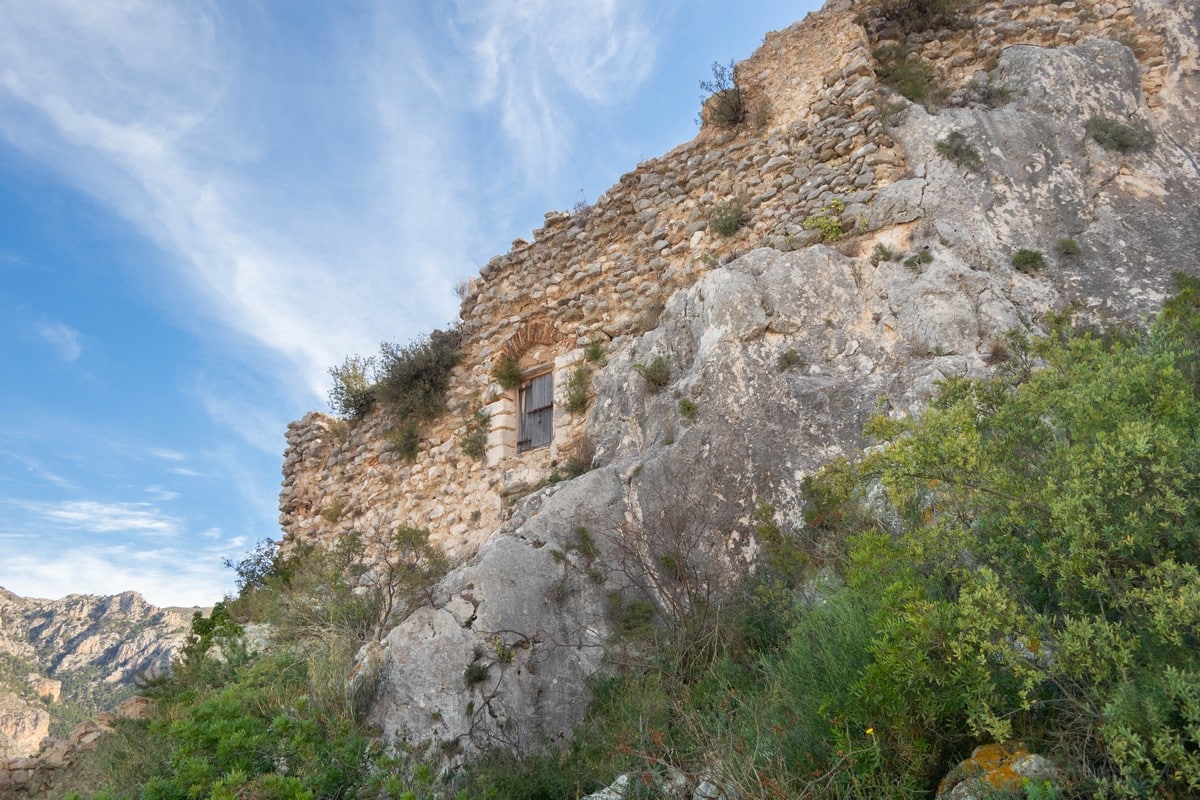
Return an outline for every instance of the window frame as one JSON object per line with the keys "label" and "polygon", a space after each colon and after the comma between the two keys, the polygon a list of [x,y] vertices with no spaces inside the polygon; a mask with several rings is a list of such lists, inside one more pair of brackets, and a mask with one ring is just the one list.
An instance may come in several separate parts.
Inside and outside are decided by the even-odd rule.
{"label": "window frame", "polygon": [[[522,453],[550,446],[553,440],[554,374],[553,369],[547,368],[531,372],[523,377],[517,389],[517,452]],[[528,403],[541,403],[531,408],[527,408]]]}

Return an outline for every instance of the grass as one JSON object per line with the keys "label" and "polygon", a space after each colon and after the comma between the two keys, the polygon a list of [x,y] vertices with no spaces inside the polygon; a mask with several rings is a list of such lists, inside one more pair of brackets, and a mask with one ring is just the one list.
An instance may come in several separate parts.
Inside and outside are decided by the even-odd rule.
{"label": "grass", "polygon": [[680,398],[678,405],[678,409],[681,417],[688,422],[696,420],[699,415],[699,407],[697,403],[687,398]]}

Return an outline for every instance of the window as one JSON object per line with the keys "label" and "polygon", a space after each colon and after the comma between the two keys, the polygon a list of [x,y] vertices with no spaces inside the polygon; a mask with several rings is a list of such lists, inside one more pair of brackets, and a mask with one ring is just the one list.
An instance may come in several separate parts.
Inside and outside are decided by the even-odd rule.
{"label": "window", "polygon": [[520,386],[518,397],[518,435],[517,448],[519,452],[550,445],[552,435],[553,393],[553,374],[549,372],[524,380]]}

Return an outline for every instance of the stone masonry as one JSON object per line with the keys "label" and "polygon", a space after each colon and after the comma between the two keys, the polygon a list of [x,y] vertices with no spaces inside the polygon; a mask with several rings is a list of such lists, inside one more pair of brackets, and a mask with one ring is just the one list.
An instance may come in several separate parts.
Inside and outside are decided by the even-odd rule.
{"label": "stone masonry", "polygon": [[[735,70],[749,109],[747,121],[731,131],[706,122],[693,140],[638,166],[584,210],[546,213],[544,226],[489,262],[465,292],[460,312],[464,359],[455,372],[446,415],[424,430],[420,455],[411,463],[389,449],[386,432],[397,423],[378,411],[352,423],[314,412],[289,426],[279,510],[286,546],[302,541],[330,543],[351,532],[380,543],[400,524],[424,528],[452,558],[468,558],[503,520],[512,499],[541,484],[571,459],[588,460],[587,421],[563,410],[568,380],[583,364],[586,345],[606,347],[612,340],[652,328],[667,298],[718,265],[759,246],[790,250],[816,242],[821,234],[804,224],[814,216],[837,217],[847,234],[837,245],[849,255],[867,254],[878,240],[904,247],[911,232],[900,222],[872,212],[879,191],[909,174],[905,154],[889,133],[887,116],[894,96],[877,81],[874,52],[884,44],[900,44],[929,62],[946,104],[971,104],[973,86],[985,85],[1002,49],[1015,43],[1055,47],[1104,36],[1124,43],[1137,55],[1150,108],[1163,85],[1169,63],[1151,13],[1132,2],[1002,0],[981,4],[969,26],[905,36],[893,25],[868,24],[856,0],[834,0],[804,20],[766,37],[762,46]],[[523,370],[554,373],[553,439],[549,447],[516,452],[517,392],[501,388],[491,376],[500,357],[515,357]],[[745,224],[729,238],[714,234],[709,223],[719,205],[742,198]],[[462,441],[477,423],[477,411],[488,415],[486,454],[479,460],[462,453]]]}

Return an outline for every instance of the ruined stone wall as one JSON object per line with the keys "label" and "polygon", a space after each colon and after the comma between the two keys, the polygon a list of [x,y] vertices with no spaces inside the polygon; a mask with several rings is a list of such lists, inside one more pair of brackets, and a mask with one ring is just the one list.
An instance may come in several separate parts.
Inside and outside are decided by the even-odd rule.
{"label": "ruined stone wall", "polygon": [[[1162,41],[1132,1],[1045,3],[1011,0],[982,4],[970,26],[905,36],[893,25],[865,24],[855,1],[839,0],[785,30],[767,35],[761,49],[736,69],[750,112],[748,122],[730,131],[706,123],[694,140],[641,164],[585,209],[574,213],[550,212],[530,241],[516,240],[510,252],[492,259],[471,284],[461,306],[464,360],[455,373],[446,416],[425,430],[420,455],[411,463],[389,449],[386,433],[396,423],[380,411],[352,424],[314,413],[289,426],[280,505],[285,541],[331,541],[352,531],[378,542],[399,524],[424,528],[453,557],[470,555],[503,518],[507,501],[552,476],[568,459],[587,456],[586,421],[562,410],[568,379],[584,362],[584,346],[619,347],[625,338],[653,327],[665,300],[716,265],[756,246],[794,249],[816,241],[820,234],[804,225],[814,215],[838,216],[849,236],[839,245],[856,254],[882,238],[894,242],[908,232],[874,230],[871,209],[877,192],[907,173],[905,157],[888,133],[886,117],[898,99],[877,84],[874,51],[883,44],[900,43],[931,63],[945,101],[962,104],[979,101],[974,93],[1001,48],[1014,44],[1060,46],[1103,34],[1130,45],[1143,65],[1143,87],[1151,97],[1161,88],[1165,64]],[[498,386],[491,373],[503,354],[554,372],[555,394],[554,438],[550,446],[518,454],[516,446],[516,393]],[[709,228],[716,207],[740,196],[745,202],[745,225],[732,236],[722,238]],[[479,410],[488,414],[487,453],[477,460],[462,451]]]}

